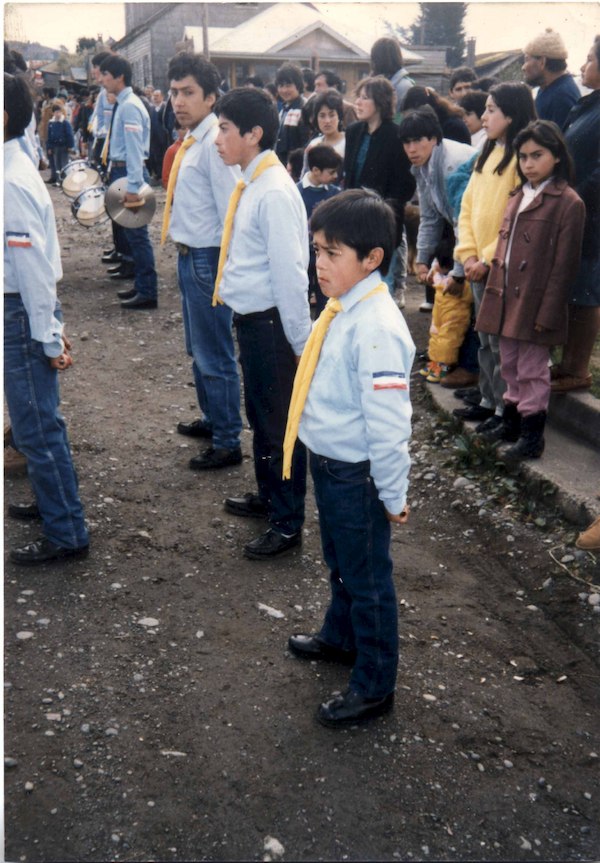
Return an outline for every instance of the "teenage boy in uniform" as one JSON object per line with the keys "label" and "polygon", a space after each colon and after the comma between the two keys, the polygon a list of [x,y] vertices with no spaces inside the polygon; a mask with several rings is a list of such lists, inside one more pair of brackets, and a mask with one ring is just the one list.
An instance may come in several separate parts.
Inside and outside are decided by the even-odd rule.
{"label": "teenage boy in uniform", "polygon": [[[102,83],[107,93],[116,95],[108,141],[108,158],[110,162],[108,182],[127,177],[127,190],[122,201],[126,207],[143,202],[138,193],[143,183],[150,179],[143,164],[148,157],[150,136],[150,120],[147,110],[132,89],[132,68],[128,61],[118,55],[108,55],[100,64]],[[153,309],[157,307],[157,277],[153,252],[147,225],[136,228],[125,228],[113,222],[116,249],[122,256],[119,276],[126,277],[127,269],[136,271],[133,290],[117,292],[123,309]]]}
{"label": "teenage boy in uniform", "polygon": [[218,155],[215,144],[219,124],[213,110],[217,99],[220,78],[217,68],[200,56],[184,52],[171,59],[168,70],[172,105],[178,122],[187,132],[170,174],[163,222],[162,243],[170,234],[178,250],[178,278],[181,294],[186,350],[191,357],[197,397],[204,418],[178,423],[177,432],[191,437],[212,439],[212,445],[189,461],[190,468],[200,470],[220,468],[241,463],[240,435],[242,428],[240,408],[240,384],[232,332],[232,310],[224,305],[212,306],[223,225],[230,197],[240,176],[239,170],[225,165]]}
{"label": "teenage boy in uniform", "polygon": [[284,476],[289,468],[289,457],[297,433],[308,449],[319,515],[324,558],[330,569],[331,602],[319,633],[291,635],[288,646],[295,655],[312,660],[336,661],[353,666],[348,689],[320,706],[317,716],[321,723],[334,727],[355,723],[386,713],[393,705],[398,659],[397,608],[390,553],[391,523],[404,524],[408,516],[406,501],[410,460],[408,448],[411,430],[409,378],[415,350],[407,325],[381,277],[386,274],[395,244],[395,218],[392,210],[375,192],[349,189],[316,207],[311,224],[318,276],[322,292],[330,298],[308,341],[296,375],[284,446]]}
{"label": "teenage boy in uniform", "polygon": [[303,445],[296,446],[290,480],[282,480],[282,446],[296,366],[311,328],[307,289],[308,237],[306,213],[300,194],[273,150],[279,125],[278,113],[269,96],[255,88],[236,88],[221,98],[215,108],[220,124],[215,146],[226,165],[240,165],[243,179],[232,196],[225,222],[214,302],[223,302],[233,309],[243,374],[247,418],[253,430],[254,462],[258,493],[225,500],[225,510],[239,516],[268,517],[270,526],[266,532],[245,546],[243,554],[252,559],[269,559],[277,556],[300,544],[306,486],[306,457]]}

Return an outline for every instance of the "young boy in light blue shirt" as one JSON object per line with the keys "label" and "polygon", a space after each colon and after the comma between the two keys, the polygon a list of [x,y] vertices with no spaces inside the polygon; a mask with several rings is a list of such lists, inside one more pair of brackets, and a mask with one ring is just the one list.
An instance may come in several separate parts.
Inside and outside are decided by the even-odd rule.
{"label": "young boy in light blue shirt", "polygon": [[294,654],[312,660],[338,661],[353,666],[347,691],[320,706],[317,716],[321,723],[335,727],[359,722],[386,713],[393,705],[398,659],[397,609],[390,553],[391,523],[404,524],[409,516],[406,502],[410,461],[408,449],[412,412],[409,394],[409,378],[415,350],[408,328],[381,277],[386,274],[395,244],[395,221],[393,211],[377,194],[363,190],[348,190],[317,206],[311,220],[318,282],[324,294],[342,305],[328,328],[302,412],[298,436],[308,449],[320,522],[324,559],[330,568],[332,598],[320,631],[314,635],[291,635],[288,646]]}

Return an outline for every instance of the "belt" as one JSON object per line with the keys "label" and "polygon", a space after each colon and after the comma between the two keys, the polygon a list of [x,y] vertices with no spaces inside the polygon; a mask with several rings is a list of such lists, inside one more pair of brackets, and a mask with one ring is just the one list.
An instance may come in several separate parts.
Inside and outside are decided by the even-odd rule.
{"label": "belt", "polygon": [[189,254],[190,248],[190,247],[184,244],[176,242],[175,245],[178,251],[181,255],[185,255]]}
{"label": "belt", "polygon": [[126,167],[126,162],[124,161],[115,160],[111,160],[111,165],[114,167]]}
{"label": "belt", "polygon": [[234,321],[253,320],[270,319],[274,314],[278,314],[277,307],[272,307],[268,309],[263,311],[245,314],[234,313],[233,317]]}

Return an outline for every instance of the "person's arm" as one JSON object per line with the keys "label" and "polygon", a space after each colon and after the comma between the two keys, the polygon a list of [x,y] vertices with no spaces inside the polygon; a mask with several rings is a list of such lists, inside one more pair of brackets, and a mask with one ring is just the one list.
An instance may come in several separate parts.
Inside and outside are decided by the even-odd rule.
{"label": "person's arm", "polygon": [[66,140],[68,149],[72,150],[75,146],[75,142],[73,130],[71,125],[68,120],[64,120],[65,128]]}
{"label": "person's arm", "polygon": [[45,252],[47,227],[44,223],[39,207],[28,192],[12,182],[5,182],[5,217],[4,221],[5,241],[5,285],[13,292],[19,292],[28,316],[32,339],[42,343],[45,356],[57,358],[63,354],[64,346],[62,337],[63,327],[55,315],[56,301],[56,275],[53,267]]}
{"label": "person's arm", "polygon": [[417,183],[420,216],[417,239],[416,265],[419,281],[425,282],[430,265],[442,236],[445,220],[435,207],[428,186],[423,180],[419,179]]}
{"label": "person's arm", "polygon": [[127,193],[126,200],[134,200],[139,197],[138,192],[144,181],[143,177],[144,155],[144,126],[141,111],[134,103],[125,101],[119,108],[124,135],[126,154],[127,176]]}

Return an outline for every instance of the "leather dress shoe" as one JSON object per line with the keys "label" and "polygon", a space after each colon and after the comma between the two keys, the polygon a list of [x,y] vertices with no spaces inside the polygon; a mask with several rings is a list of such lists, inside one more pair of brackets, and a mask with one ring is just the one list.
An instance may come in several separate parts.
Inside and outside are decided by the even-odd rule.
{"label": "leather dress shoe", "polygon": [[468,404],[479,404],[481,400],[481,393],[478,387],[472,387],[461,387],[454,389],[453,396],[458,399],[464,401]]}
{"label": "leather dress shoe", "polygon": [[319,660],[339,663],[350,666],[354,665],[356,657],[356,651],[350,650],[345,650],[328,644],[322,641],[318,635],[311,635],[297,634],[289,637],[288,646],[291,652],[297,656],[303,658],[310,660]]}
{"label": "leather dress shoe", "polygon": [[442,385],[445,388],[453,389],[459,387],[473,386],[477,384],[479,379],[479,374],[477,373],[470,372],[462,367],[458,366],[449,373],[443,380]]}
{"label": "leather dress shoe", "polygon": [[36,502],[29,504],[8,504],[8,515],[13,518],[22,520],[37,519],[41,518],[40,512]]}
{"label": "leather dress shoe", "polygon": [[48,562],[70,558],[78,558],[87,557],[89,550],[89,545],[73,548],[63,547],[52,542],[48,539],[43,537],[27,545],[11,550],[10,555],[11,561],[19,565],[32,566],[42,564]]}
{"label": "leather dress shoe", "polygon": [[483,407],[480,405],[471,405],[465,408],[460,408],[452,410],[453,416],[463,420],[474,421],[482,421],[487,419],[495,414],[494,410]]}
{"label": "leather dress shoe", "polygon": [[379,716],[391,710],[394,702],[394,692],[390,693],[382,699],[366,699],[351,688],[344,693],[336,695],[318,708],[317,718],[320,723],[329,727],[337,727],[356,724]]}
{"label": "leather dress shoe", "polygon": [[135,288],[131,289],[117,291],[117,296],[122,300],[126,300],[131,299],[135,296],[137,292]]}
{"label": "leather dress shoe", "polygon": [[480,423],[475,428],[475,432],[490,441],[497,440],[496,431],[503,426],[503,421],[501,416],[494,414],[494,415]]}
{"label": "leather dress shoe", "polygon": [[191,437],[200,438],[212,438],[212,429],[209,423],[204,419],[197,419],[190,422],[178,422],[176,429],[179,434]]}
{"label": "leather dress shoe", "polygon": [[157,299],[149,297],[139,293],[135,293],[134,296],[127,300],[121,301],[121,308],[126,309],[156,309],[158,305]]}
{"label": "leather dress shoe", "polygon": [[301,544],[301,532],[299,531],[289,536],[286,536],[271,528],[263,534],[244,546],[244,554],[247,558],[260,560],[265,559],[271,559],[281,555]]}
{"label": "leather dress shoe", "polygon": [[189,460],[189,467],[194,470],[198,470],[217,469],[242,463],[242,455],[240,447],[232,449],[210,447],[203,453]]}
{"label": "leather dress shoe", "polygon": [[251,493],[247,493],[240,497],[231,497],[226,499],[224,505],[225,510],[230,513],[237,516],[259,518],[266,518],[269,513],[269,507],[258,495]]}
{"label": "leather dress shoe", "polygon": [[100,261],[104,264],[119,264],[122,260],[122,255],[114,249],[103,253]]}
{"label": "leather dress shoe", "polygon": [[135,279],[135,267],[127,262],[123,262],[113,267],[109,267],[107,271],[111,279],[116,280]]}

